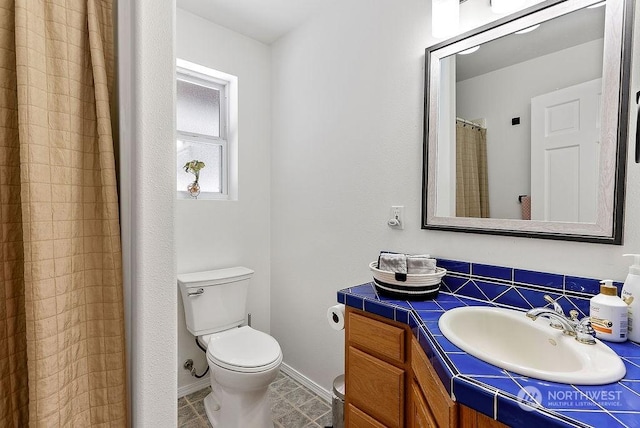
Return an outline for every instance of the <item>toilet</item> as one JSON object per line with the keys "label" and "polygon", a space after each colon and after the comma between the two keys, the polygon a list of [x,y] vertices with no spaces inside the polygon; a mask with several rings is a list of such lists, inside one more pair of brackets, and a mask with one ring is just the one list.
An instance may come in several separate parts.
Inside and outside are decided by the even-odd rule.
{"label": "toilet", "polygon": [[231,268],[180,274],[178,280],[184,306],[187,329],[207,348],[206,355],[209,366],[212,391],[204,400],[207,417],[214,428],[273,428],[271,405],[268,395],[268,386],[277,377],[282,361],[282,353],[278,342],[271,336],[245,325],[247,292],[250,280],[254,272],[244,266]]}

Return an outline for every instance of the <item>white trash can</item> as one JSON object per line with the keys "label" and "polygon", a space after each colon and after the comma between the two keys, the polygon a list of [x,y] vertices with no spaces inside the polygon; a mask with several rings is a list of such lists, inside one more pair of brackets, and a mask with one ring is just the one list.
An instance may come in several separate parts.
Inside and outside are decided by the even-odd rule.
{"label": "white trash can", "polygon": [[344,428],[344,402],[345,384],[345,380],[344,375],[340,375],[334,379],[333,386],[332,409],[332,428]]}

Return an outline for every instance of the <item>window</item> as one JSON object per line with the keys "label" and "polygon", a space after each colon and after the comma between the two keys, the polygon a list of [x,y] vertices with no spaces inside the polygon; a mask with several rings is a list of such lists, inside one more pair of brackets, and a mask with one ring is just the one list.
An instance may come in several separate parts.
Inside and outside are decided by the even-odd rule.
{"label": "window", "polygon": [[196,178],[195,174],[185,171],[185,164],[194,160],[202,161],[205,166],[199,172],[198,181],[200,193],[196,196],[200,199],[233,199],[235,191],[234,179],[236,164],[233,154],[236,150],[235,132],[237,120],[237,77],[184,61],[178,60],[176,89],[177,163],[177,190],[182,197],[191,199],[192,195],[187,191],[188,187]]}

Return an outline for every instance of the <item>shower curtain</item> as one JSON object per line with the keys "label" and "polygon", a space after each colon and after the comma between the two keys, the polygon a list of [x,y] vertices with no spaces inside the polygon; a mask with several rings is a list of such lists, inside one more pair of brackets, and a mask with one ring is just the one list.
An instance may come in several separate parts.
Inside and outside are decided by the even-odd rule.
{"label": "shower curtain", "polygon": [[486,134],[486,129],[474,125],[470,125],[458,120],[456,124],[456,217],[475,217],[486,218],[490,217],[489,210]]}
{"label": "shower curtain", "polygon": [[2,274],[0,280],[0,427],[122,427],[127,425],[123,300],[119,222],[109,97],[113,95],[114,54],[111,0],[0,0],[0,220],[2,224]]}

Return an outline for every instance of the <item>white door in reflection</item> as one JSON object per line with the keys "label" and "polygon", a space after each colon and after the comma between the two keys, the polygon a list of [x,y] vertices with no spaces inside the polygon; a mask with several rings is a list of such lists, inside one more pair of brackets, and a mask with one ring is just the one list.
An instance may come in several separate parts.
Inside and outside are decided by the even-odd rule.
{"label": "white door in reflection", "polygon": [[599,175],[600,131],[600,119],[601,79],[597,79],[565,88],[535,97],[531,99],[531,220],[578,222],[595,223],[597,213],[597,194]]}

